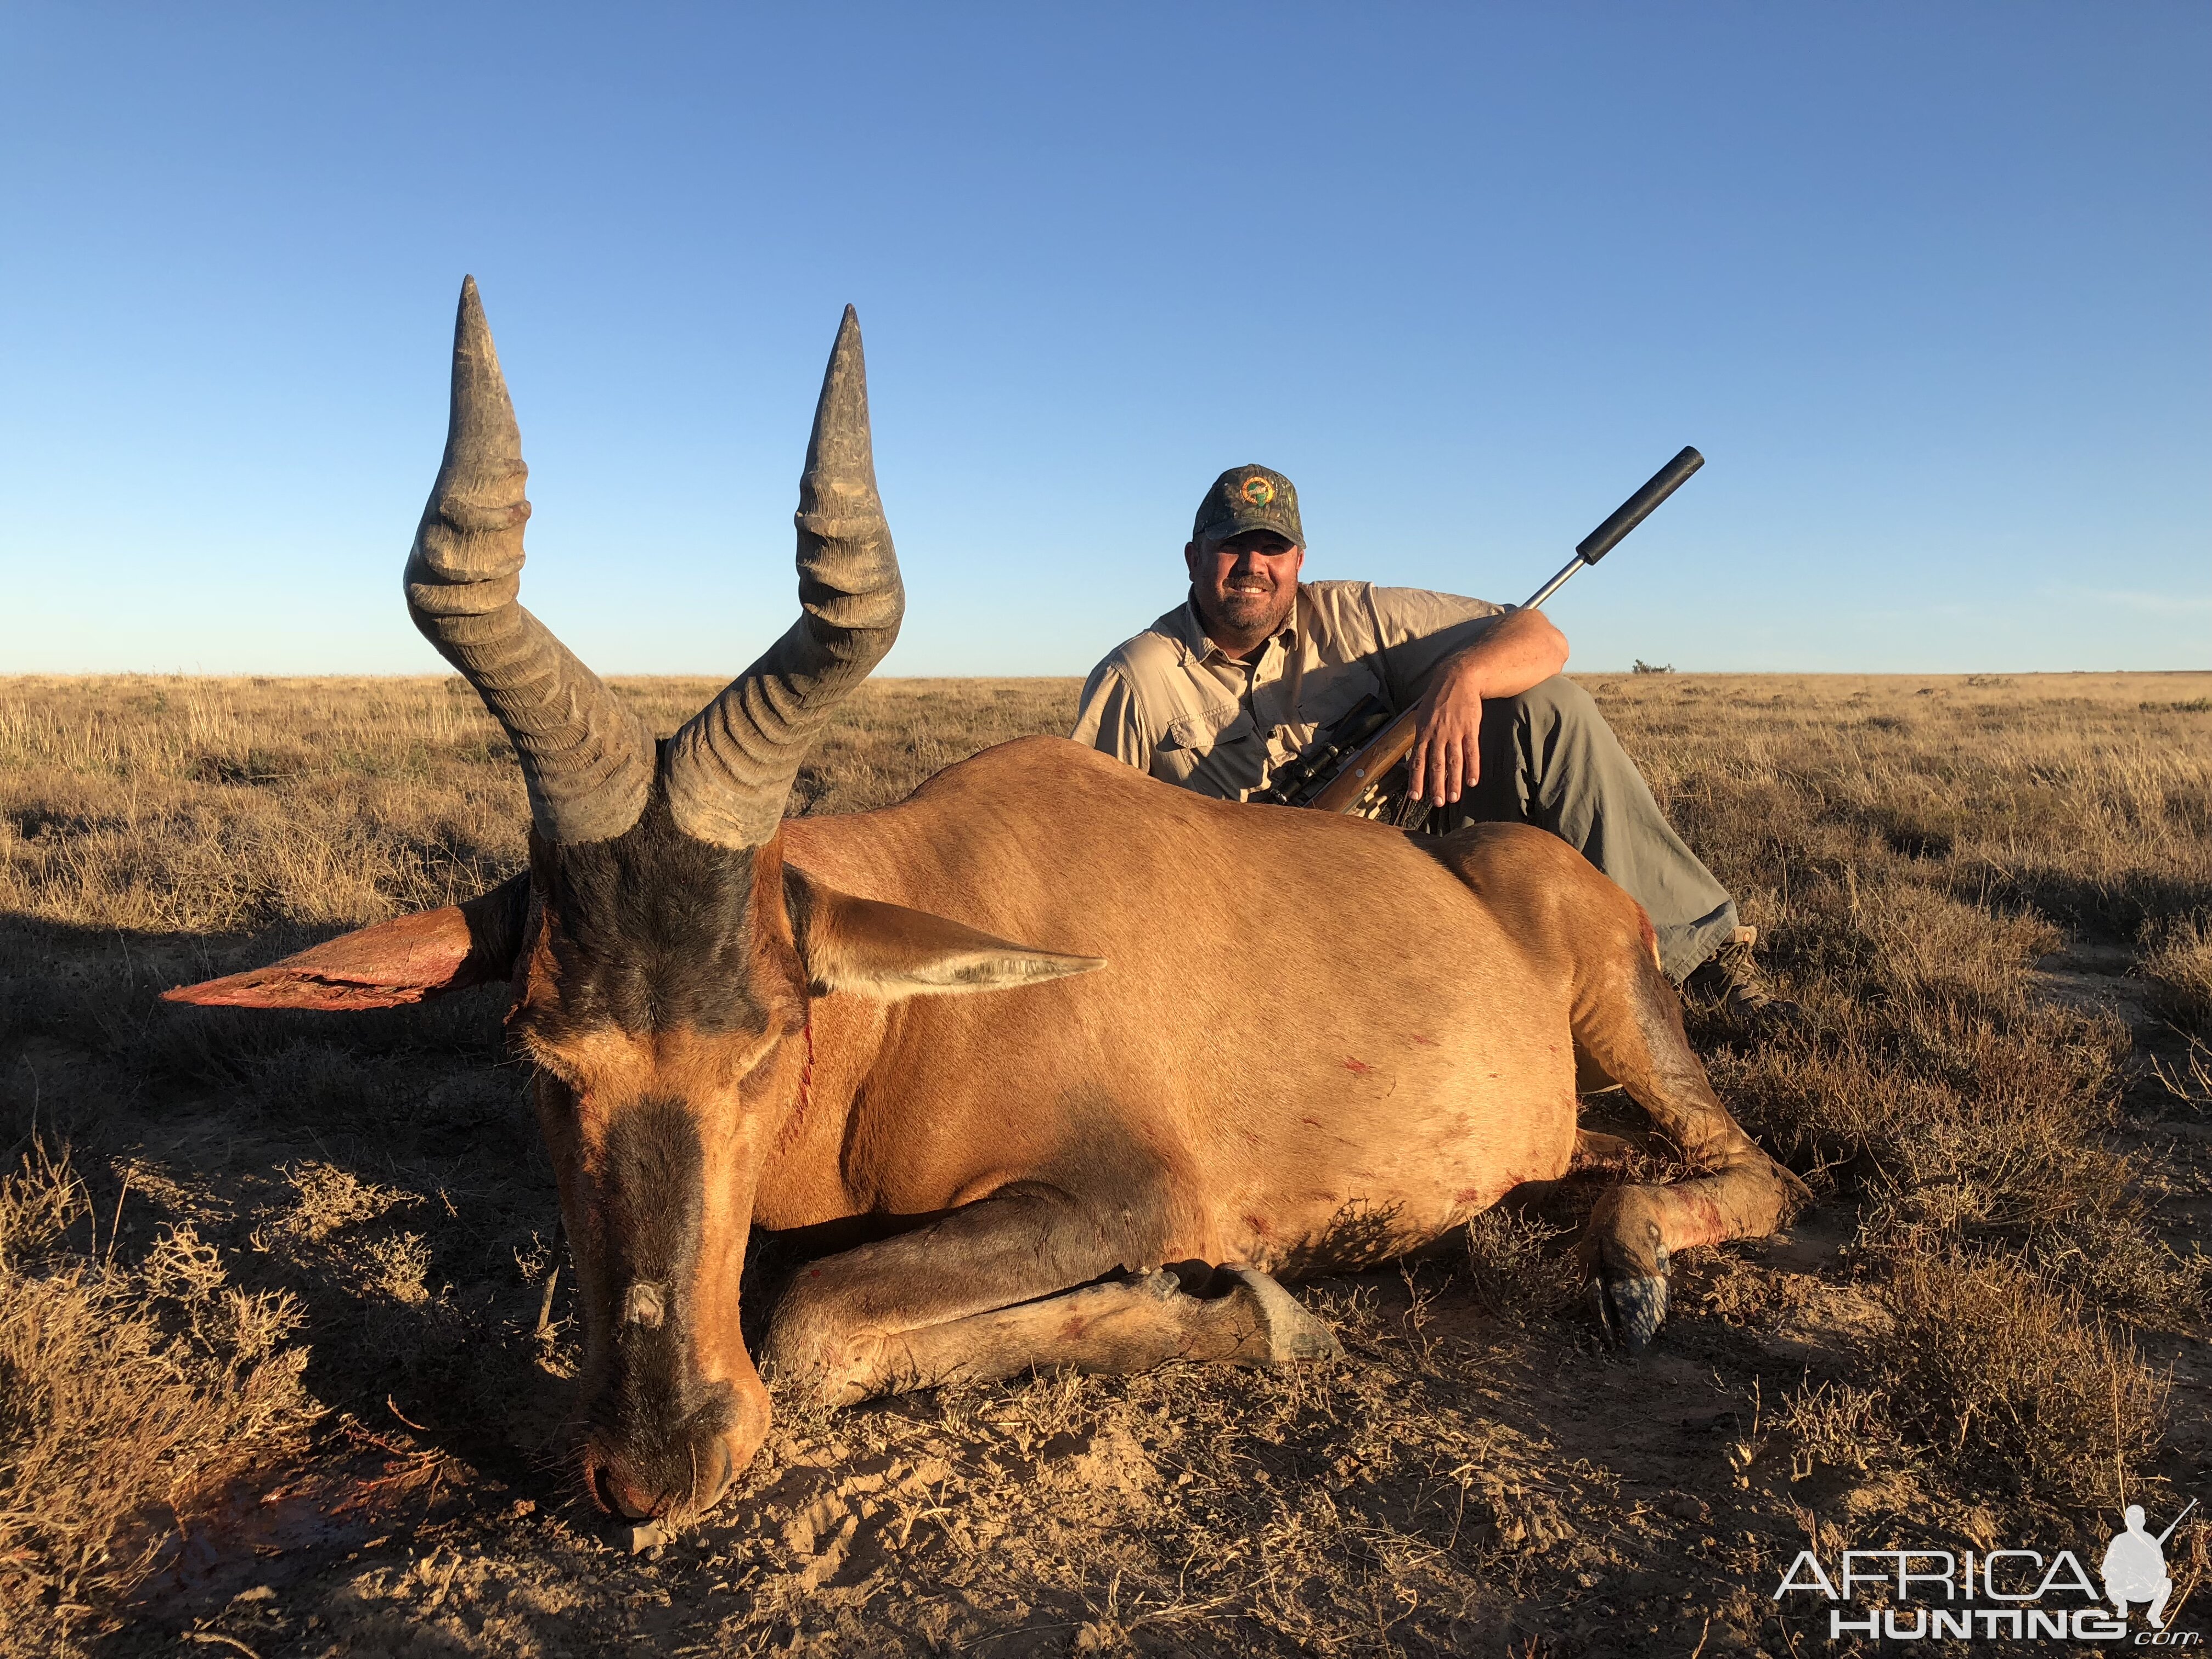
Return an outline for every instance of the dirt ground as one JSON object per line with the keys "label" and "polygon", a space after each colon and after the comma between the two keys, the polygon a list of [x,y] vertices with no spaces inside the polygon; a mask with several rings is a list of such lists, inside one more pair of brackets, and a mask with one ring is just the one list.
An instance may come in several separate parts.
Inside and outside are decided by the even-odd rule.
{"label": "dirt ground", "polygon": [[[301,1656],[762,1653],[1705,1655],[1832,1653],[1825,1601],[1772,1593],[1801,1548],[2101,1549],[2130,1501],[2160,1525],[2211,1486],[2212,948],[2212,676],[1847,677],[1585,676],[1684,836],[1735,892],[1802,1023],[1759,1033],[1704,1017],[1692,1029],[1723,1097],[1820,1200],[1784,1237],[1678,1257],[1669,1326],[1635,1362],[1603,1348],[1562,1232],[1535,1212],[1494,1212],[1424,1261],[1299,1289],[1343,1340],[1341,1360],[1282,1373],[1180,1366],[1127,1379],[1047,1376],[907,1396],[822,1418],[784,1407],[763,1453],[702,1525],[636,1554],[581,1492],[563,1428],[577,1346],[550,1175],[489,991],[395,1013],[330,1017],[176,1009],[157,992],[479,888],[520,866],[526,812],[507,747],[457,680],[0,679],[0,1653]],[[988,743],[1068,724],[1071,681],[884,681],[866,689],[799,780],[793,811],[865,810]],[[2202,1509],[2168,1543],[2178,1628],[2212,1624]],[[621,686],[665,731],[716,688],[662,679]],[[1633,1130],[1610,1097],[1586,1103],[1593,1123]]]}

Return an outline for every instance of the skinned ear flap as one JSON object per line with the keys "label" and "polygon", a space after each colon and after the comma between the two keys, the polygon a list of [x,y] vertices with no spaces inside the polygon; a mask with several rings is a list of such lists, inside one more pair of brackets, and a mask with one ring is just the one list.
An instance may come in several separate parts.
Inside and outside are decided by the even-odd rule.
{"label": "skinned ear flap", "polygon": [[798,945],[817,994],[845,989],[888,1002],[911,996],[987,991],[1036,983],[1104,968],[1106,959],[1042,951],[1013,943],[926,911],[846,895],[787,868],[787,895]]}
{"label": "skinned ear flap", "polygon": [[259,969],[166,991],[161,1000],[200,1006],[329,1011],[374,1010],[410,1004],[457,990],[512,977],[530,894],[526,872],[463,904],[411,915],[353,932]]}

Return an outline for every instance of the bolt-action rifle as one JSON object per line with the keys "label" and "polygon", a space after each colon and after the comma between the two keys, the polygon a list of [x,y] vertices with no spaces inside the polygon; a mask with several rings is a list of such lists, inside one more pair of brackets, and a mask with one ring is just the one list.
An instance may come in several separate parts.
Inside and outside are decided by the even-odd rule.
{"label": "bolt-action rifle", "polygon": [[[1251,800],[1349,814],[1391,817],[1404,828],[1419,828],[1427,811],[1420,803],[1391,798],[1406,794],[1404,763],[1415,741],[1417,722],[1413,710],[1396,715],[1376,696],[1370,694],[1320,733],[1313,747],[1275,774],[1267,787],[1249,797]],[[1685,447],[1577,546],[1574,556],[1518,609],[1539,608],[1579,570],[1598,562],[1705,463],[1695,447]]]}

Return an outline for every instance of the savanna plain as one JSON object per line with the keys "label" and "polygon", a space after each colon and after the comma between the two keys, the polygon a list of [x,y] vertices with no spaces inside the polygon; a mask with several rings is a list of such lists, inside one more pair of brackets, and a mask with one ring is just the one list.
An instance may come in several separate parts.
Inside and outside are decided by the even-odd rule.
{"label": "savanna plain", "polygon": [[[1686,1655],[1831,1653],[1825,1601],[1771,1594],[1796,1552],[1902,1545],[2100,1553],[2130,1501],[2164,1520],[2212,1484],[2206,1224],[2212,1205],[2212,675],[1876,678],[1584,675],[1686,840],[1733,890],[1800,1022],[1758,1030],[1693,1012],[1690,1029],[1724,1101],[1819,1200],[1783,1237],[1679,1256],[1670,1324],[1639,1360],[1603,1346],[1576,1268],[1571,1204],[1508,1204],[1417,1263],[1299,1287],[1343,1340],[1341,1359],[1283,1372],[1176,1366],[1133,1378],[1051,1376],[919,1394],[824,1416],[784,1406],[763,1453],[704,1523],[635,1554],[582,1493],[563,1432],[579,1340],[548,1164],[489,989],[398,1012],[336,1016],[180,1009],[157,994],[408,909],[467,896],[520,867],[526,810],[507,744],[459,680],[121,678],[0,680],[0,1652],[248,1656],[980,1653]],[[866,810],[992,742],[1068,726],[1073,681],[884,681],[854,697],[797,783],[793,813]],[[2177,1628],[2209,1624],[2202,1510],[2167,1544]],[[662,678],[617,684],[665,732],[718,688]],[[747,1304],[764,1306],[787,1262],[770,1239],[757,1249]],[[1596,1097],[1585,1121],[1632,1133],[1633,1110]]]}

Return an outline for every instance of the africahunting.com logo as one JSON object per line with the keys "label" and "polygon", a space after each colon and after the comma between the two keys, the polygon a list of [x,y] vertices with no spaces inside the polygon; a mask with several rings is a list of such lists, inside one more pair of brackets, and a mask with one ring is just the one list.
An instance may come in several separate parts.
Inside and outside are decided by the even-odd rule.
{"label": "africahunting.com logo", "polygon": [[[1951,1638],[2002,1641],[2112,1641],[2153,1647],[2201,1647],[2201,1631],[2172,1629],[2166,1613],[2173,1587],[2164,1559],[2165,1544],[2197,1502],[2193,1498],[2162,1532],[2149,1534],[2142,1506],[2130,1504],[2124,1511],[2125,1529],[2112,1537],[2100,1559],[2098,1580],[2093,1580],[2074,1552],[2063,1549],[2049,1558],[2033,1550],[1954,1551],[1940,1549],[1844,1550],[1830,1568],[1812,1549],[1799,1552],[1772,1595],[1787,1607],[1804,1608],[1797,1595],[1825,1597],[1829,1602],[1829,1636],[1907,1641]],[[2143,1623],[2131,1623],[2131,1607]]]}

